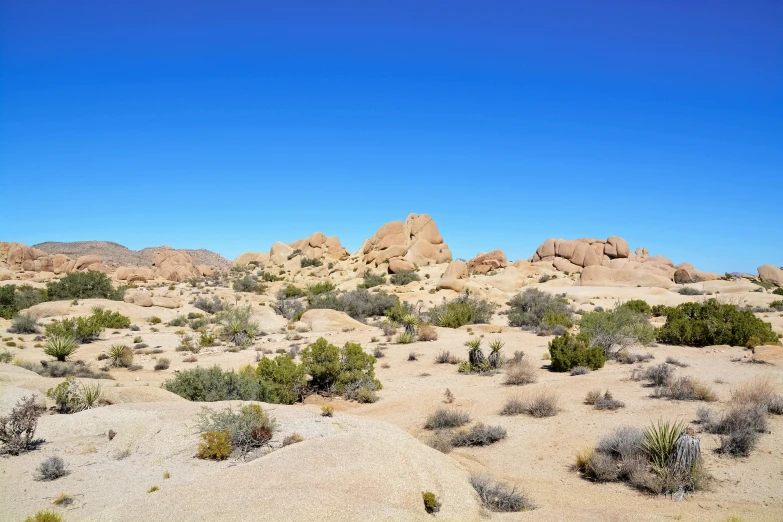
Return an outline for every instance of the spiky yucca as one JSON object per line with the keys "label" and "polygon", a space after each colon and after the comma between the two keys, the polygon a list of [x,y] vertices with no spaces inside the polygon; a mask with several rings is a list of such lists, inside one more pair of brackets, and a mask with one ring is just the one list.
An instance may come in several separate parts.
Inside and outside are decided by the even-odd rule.
{"label": "spiky yucca", "polygon": [[642,443],[642,447],[648,455],[655,470],[663,470],[668,468],[672,463],[674,456],[677,442],[684,429],[681,422],[674,423],[664,422],[660,420],[655,424],[650,426],[644,430],[644,439]]}
{"label": "spiky yucca", "polygon": [[491,352],[488,357],[488,361],[491,368],[495,369],[499,368],[502,364],[502,357],[500,351],[503,347],[505,343],[501,339],[497,339],[490,342],[489,345]]}
{"label": "spiky yucca", "polygon": [[468,341],[464,344],[468,347],[468,359],[471,366],[475,368],[479,368],[483,366],[486,360],[485,356],[481,347],[482,340],[481,338],[477,338]]}
{"label": "spiky yucca", "polygon": [[400,321],[404,327],[406,334],[413,336],[415,335],[415,328],[419,321],[418,321],[417,317],[412,314],[405,314],[400,320]]}
{"label": "spiky yucca", "polygon": [[51,335],[47,340],[44,347],[44,352],[48,355],[54,357],[59,361],[63,362],[71,355],[75,352],[78,346],[75,340],[71,336]]}
{"label": "spiky yucca", "polygon": [[133,360],[134,355],[132,349],[122,344],[114,344],[109,349],[107,354],[110,361],[111,366],[116,367],[127,367],[131,365]]}

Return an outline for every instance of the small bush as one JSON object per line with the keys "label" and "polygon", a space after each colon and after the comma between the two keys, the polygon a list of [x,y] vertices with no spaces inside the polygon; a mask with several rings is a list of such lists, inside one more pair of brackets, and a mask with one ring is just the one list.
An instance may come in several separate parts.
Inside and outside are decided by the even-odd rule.
{"label": "small bush", "polygon": [[234,411],[229,408],[219,411],[203,408],[199,415],[199,428],[202,432],[211,433],[228,433],[231,449],[237,449],[244,454],[252,448],[261,446],[268,443],[272,437],[272,433],[276,428],[276,420],[265,414],[261,406],[257,404],[250,404],[242,407],[239,411]]}
{"label": "small bush", "polygon": [[464,431],[460,430],[455,433],[451,442],[454,447],[476,446],[484,446],[492,444],[506,437],[506,430],[499,426],[487,426],[482,423],[477,423],[468,430]]}
{"label": "small bush", "polygon": [[395,341],[398,344],[409,344],[414,342],[414,336],[410,334],[402,332],[402,333],[398,334],[398,335]]}
{"label": "small bush", "polygon": [[512,398],[507,401],[502,409],[499,414],[508,416],[517,415],[521,414],[526,413],[526,403],[522,400],[518,398]]}
{"label": "small bush", "polygon": [[62,458],[56,456],[52,456],[41,462],[36,471],[36,480],[43,481],[51,481],[66,475],[69,474],[65,467],[65,464]]}
{"label": "small bush", "polygon": [[304,437],[298,433],[294,432],[283,439],[281,445],[283,447],[304,441]]}
{"label": "small bush", "polygon": [[503,384],[512,385],[523,385],[535,383],[537,379],[535,367],[528,361],[524,359],[512,364],[508,364],[506,368],[506,377]]}
{"label": "small bush", "polygon": [[107,353],[111,366],[117,368],[126,368],[133,364],[134,353],[132,349],[122,344],[113,344],[109,349]]}
{"label": "small bush", "polygon": [[244,306],[233,305],[228,305],[217,316],[219,324],[221,325],[221,334],[227,341],[235,346],[244,347],[249,346],[255,338],[258,331],[258,324],[252,320],[252,309],[251,305]]}
{"label": "small bush", "polygon": [[57,411],[62,414],[69,414],[97,407],[101,396],[101,389],[99,384],[82,383],[78,383],[72,378],[67,378],[66,380],[55,387],[49,389],[46,395],[55,401]]}
{"label": "small bush", "polygon": [[679,360],[672,357],[667,357],[667,358],[665,362],[670,365],[681,367],[681,368],[688,367],[689,365],[680,361]]}
{"label": "small bush", "polygon": [[0,440],[3,444],[3,452],[16,455],[29,450],[33,444],[38,419],[46,410],[45,406],[39,404],[34,396],[20,398],[9,415],[0,417]]}
{"label": "small bush", "polygon": [[418,274],[412,271],[402,271],[394,274],[390,276],[390,281],[393,285],[400,286],[406,285],[412,282],[420,281],[420,278]]}
{"label": "small bush", "polygon": [[647,316],[652,315],[652,308],[646,301],[642,300],[630,300],[619,305],[633,311]]}
{"label": "small bush", "polygon": [[59,361],[63,362],[76,351],[77,347],[75,340],[71,337],[52,334],[48,338],[44,346],[44,354],[54,357]]}
{"label": "small bush", "polygon": [[307,294],[312,295],[318,295],[334,291],[336,287],[331,281],[323,281],[313,285],[309,285],[307,288]]}
{"label": "small bush", "polygon": [[169,326],[176,327],[183,327],[187,325],[188,324],[187,319],[183,316],[177,316],[168,323]]}
{"label": "small bush", "polygon": [[[164,387],[169,391],[181,396],[190,401],[207,402],[230,400],[256,400],[260,393],[260,386],[255,376],[245,373],[237,373],[232,370],[224,371],[218,366],[207,369],[199,366],[193,369],[181,371],[172,379],[165,382]],[[183,361],[188,362],[186,357]]]}
{"label": "small bush", "polygon": [[452,452],[453,447],[451,443],[452,438],[451,434],[444,430],[440,430],[432,434],[426,441],[427,445],[445,454]]}
{"label": "small bush", "polygon": [[438,339],[438,334],[436,329],[432,325],[427,323],[424,323],[417,326],[417,336],[419,341],[433,341]]}
{"label": "small bush", "polygon": [[38,511],[32,516],[26,518],[24,522],[64,522],[62,516],[55,512],[51,511]]}
{"label": "small bush", "polygon": [[321,415],[325,417],[332,417],[334,413],[334,406],[333,406],[329,404],[326,404],[321,406]]}
{"label": "small bush", "polygon": [[428,315],[430,322],[442,327],[453,328],[458,328],[464,325],[471,324],[485,324],[489,322],[497,305],[489,301],[465,295],[457,298],[452,301],[436,306],[429,310]]}
{"label": "small bush", "polygon": [[585,401],[584,399],[585,404],[591,405],[595,405],[603,396],[600,390],[595,389],[589,391],[586,396]]}
{"label": "small bush", "polygon": [[435,430],[460,427],[470,422],[470,417],[467,413],[460,410],[452,409],[439,408],[432,414],[428,418],[425,424],[425,429]]}
{"label": "small bush", "polygon": [[660,387],[668,385],[672,378],[674,373],[672,367],[666,364],[660,364],[649,368],[642,374],[642,378],[650,381],[655,386]]}
{"label": "small bush", "polygon": [[629,306],[625,304],[620,304],[611,310],[605,311],[594,311],[585,313],[579,321],[580,333],[586,335],[591,346],[598,346],[603,348],[605,354],[609,355],[618,351],[623,350],[634,344],[652,344],[655,340],[655,329],[649,322],[645,314],[636,310],[641,306]]}
{"label": "small bush", "polygon": [[441,506],[441,502],[439,501],[434,493],[428,491],[426,492],[422,492],[423,501],[426,513],[432,514],[439,511]]}
{"label": "small bush", "polygon": [[254,276],[246,275],[242,278],[235,280],[232,286],[234,290],[238,292],[253,292],[260,293],[263,291],[264,285],[260,285]]}
{"label": "small bush", "polygon": [[460,360],[457,356],[451,354],[447,349],[446,351],[441,351],[435,358],[435,364],[459,364]]}
{"label": "small bush", "polygon": [[165,370],[169,368],[170,366],[170,360],[167,358],[159,358],[154,366],[154,370],[157,371]]}
{"label": "small bush", "polygon": [[281,315],[290,321],[296,317],[300,317],[305,310],[304,304],[297,298],[279,298],[276,302],[272,304],[272,308],[277,314]]}
{"label": "small bush", "polygon": [[556,336],[549,344],[549,352],[551,359],[551,370],[557,372],[566,372],[577,366],[584,366],[594,370],[602,368],[606,360],[604,350],[600,347],[594,346],[590,346],[588,336],[583,333],[573,336],[567,332],[561,336]]}
{"label": "small bush", "polygon": [[303,257],[300,260],[300,268],[315,267],[319,267],[323,265],[323,262],[319,259],[314,259]]}
{"label": "small bush", "polygon": [[218,296],[215,295],[210,299],[203,297],[197,298],[193,305],[195,307],[207,313],[212,314],[222,311],[224,307],[223,303]]}
{"label": "small bush", "polygon": [[114,288],[109,277],[104,273],[96,271],[90,271],[86,272],[74,272],[66,275],[58,281],[54,281],[47,283],[47,292],[49,299],[53,301],[60,300],[67,300],[97,298],[102,298],[120,301],[123,299],[124,290]]}
{"label": "small bush", "polygon": [[30,314],[19,314],[13,319],[11,327],[7,331],[11,333],[22,334],[29,334],[38,333],[39,331],[36,321]]}
{"label": "small bush", "polygon": [[622,402],[613,398],[612,394],[607,390],[594,404],[596,410],[609,410],[613,411],[625,407],[625,404]]}
{"label": "small bush", "polygon": [[527,330],[539,328],[550,329],[559,324],[569,329],[572,325],[572,310],[565,299],[536,289],[530,288],[517,295],[507,303],[510,307],[508,314],[509,325]]}
{"label": "small bush", "polygon": [[588,368],[584,366],[577,366],[572,368],[571,367],[570,375],[574,376],[583,375],[589,374],[591,370]]}
{"label": "small bush", "polygon": [[198,450],[197,457],[202,459],[223,460],[229,457],[231,452],[230,435],[229,431],[213,432],[206,432],[201,434],[202,441]]}
{"label": "small bush", "polygon": [[362,275],[363,282],[356,287],[358,288],[362,288],[366,289],[386,284],[386,280],[385,276],[373,274],[368,267]]}
{"label": "small bush", "polygon": [[678,290],[679,295],[685,295],[689,296],[702,295],[704,294],[704,292],[696,288],[690,287],[683,287]]}
{"label": "small bush", "polygon": [[684,377],[674,378],[669,381],[667,385],[656,389],[653,396],[658,397],[664,397],[676,400],[698,400],[710,402],[716,401],[717,397],[713,391],[703,382],[691,377],[686,376]]}
{"label": "small bush", "polygon": [[556,415],[559,411],[559,400],[557,395],[550,391],[546,390],[541,390],[529,396],[524,402],[524,412],[529,415],[538,418],[548,417]]}
{"label": "small bush", "polygon": [[507,484],[494,481],[487,477],[471,476],[471,485],[478,494],[483,506],[491,511],[498,512],[517,512],[530,510],[536,507],[513,487]]}
{"label": "small bush", "polygon": [[319,295],[308,296],[308,304],[310,309],[332,309],[344,312],[353,318],[362,321],[369,317],[385,315],[388,310],[396,306],[399,302],[398,296],[390,295],[383,291],[371,292],[365,289],[360,289],[339,294],[332,292]]}

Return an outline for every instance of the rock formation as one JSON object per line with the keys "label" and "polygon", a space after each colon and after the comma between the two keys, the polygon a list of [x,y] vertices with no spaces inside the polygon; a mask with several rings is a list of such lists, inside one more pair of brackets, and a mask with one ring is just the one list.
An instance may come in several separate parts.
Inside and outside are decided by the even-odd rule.
{"label": "rock formation", "polygon": [[0,260],[11,272],[48,272],[53,274],[65,274],[78,271],[86,271],[93,270],[105,272],[110,272],[110,268],[103,265],[99,257],[90,255],[82,256],[76,259],[72,259],[62,254],[49,254],[43,251],[21,243],[11,242],[0,242]]}
{"label": "rock formation", "polygon": [[773,284],[779,287],[783,287],[783,268],[779,268],[773,265],[769,264],[758,267],[759,279],[763,282],[768,282]]}
{"label": "rock formation", "polygon": [[469,279],[469,272],[467,262],[456,260],[450,262],[444,273],[438,283],[436,288],[450,289],[461,293],[465,285],[465,280]]}
{"label": "rock formation", "polygon": [[320,232],[315,232],[308,237],[286,244],[282,242],[275,242],[268,253],[254,252],[246,252],[237,257],[233,262],[233,266],[245,265],[251,263],[263,264],[270,262],[276,265],[284,265],[289,261],[289,257],[296,250],[300,250],[303,256],[310,259],[316,259],[337,261],[348,258],[350,254],[341,244],[339,238],[335,236],[327,236]]}
{"label": "rock formation", "polygon": [[155,276],[172,281],[181,282],[191,278],[209,275],[213,272],[213,268],[203,265],[196,265],[190,255],[182,251],[170,249],[161,249],[154,252],[153,257],[153,268]]}
{"label": "rock formation", "polygon": [[490,271],[505,267],[507,263],[506,254],[501,250],[495,250],[488,253],[481,253],[466,263],[471,273],[484,274]]}
{"label": "rock formation", "polygon": [[439,233],[437,226],[430,216],[426,214],[410,214],[405,221],[394,221],[385,224],[378,229],[373,236],[365,241],[360,252],[363,256],[363,262],[375,266],[388,262],[392,270],[392,260],[403,260],[409,263],[393,263],[394,269],[399,270],[410,270],[410,264],[417,265],[426,265],[449,262],[452,258],[450,250]]}

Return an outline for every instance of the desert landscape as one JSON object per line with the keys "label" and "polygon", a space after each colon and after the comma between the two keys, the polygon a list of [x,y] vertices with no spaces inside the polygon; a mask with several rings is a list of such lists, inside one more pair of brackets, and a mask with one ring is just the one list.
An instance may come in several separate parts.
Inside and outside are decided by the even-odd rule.
{"label": "desert landscape", "polygon": [[353,253],[335,237],[317,231],[289,244],[278,242],[227,260],[212,252],[159,247],[137,252],[106,242],[24,244],[0,242],[0,351],[1,519],[86,521],[265,520],[403,520],[771,521],[783,518],[783,268],[763,264],[756,273],[709,273],[633,246],[620,237],[545,239],[528,259],[509,260],[501,248],[456,260],[431,215],[414,214],[382,225]]}

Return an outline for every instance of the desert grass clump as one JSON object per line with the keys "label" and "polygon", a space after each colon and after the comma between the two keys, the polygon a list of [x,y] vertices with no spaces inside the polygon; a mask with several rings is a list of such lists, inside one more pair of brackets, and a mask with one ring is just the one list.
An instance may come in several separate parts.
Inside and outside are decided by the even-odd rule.
{"label": "desert grass clump", "polygon": [[154,370],[156,371],[160,371],[168,369],[170,366],[170,359],[161,357],[157,360],[155,365],[154,366]]}
{"label": "desert grass clump", "polygon": [[535,383],[537,381],[537,377],[535,368],[531,362],[525,359],[522,359],[518,362],[506,365],[506,376],[504,382],[504,384],[517,386]]}
{"label": "desert grass clump", "polygon": [[36,471],[36,480],[41,481],[52,481],[68,474],[64,460],[57,456],[53,456],[46,459],[40,463]]}
{"label": "desert grass clump", "polygon": [[50,335],[47,339],[44,348],[44,354],[57,358],[57,361],[63,362],[75,352],[78,346],[75,340],[71,336]]}
{"label": "desert grass clump", "polygon": [[218,460],[223,460],[229,457],[231,453],[231,437],[228,431],[215,432],[215,431],[201,433],[202,441],[200,445],[196,456],[201,459]]}
{"label": "desert grass clump", "polygon": [[19,334],[31,334],[38,333],[39,331],[35,318],[28,314],[18,314],[13,320],[10,329],[9,327],[7,332]]}
{"label": "desert grass clump", "polygon": [[616,400],[608,389],[594,404],[595,409],[600,410],[609,410],[613,411],[625,407],[625,405],[622,401]]}
{"label": "desert grass clump", "polygon": [[681,287],[677,292],[681,295],[691,296],[702,295],[705,293],[703,291],[693,287]]}
{"label": "desert grass clump", "polygon": [[585,375],[590,373],[591,371],[590,369],[584,366],[577,366],[572,368],[571,367],[570,375],[572,376]]}
{"label": "desert grass clump", "polygon": [[457,409],[451,409],[439,408],[427,418],[424,428],[430,430],[437,430],[455,428],[460,427],[470,422],[470,417],[468,413]]}
{"label": "desert grass clump", "polygon": [[622,349],[615,354],[615,360],[622,364],[631,364],[642,363],[647,362],[654,359],[654,355],[648,352],[647,354],[632,353],[625,349]]}
{"label": "desert grass clump", "polygon": [[501,408],[500,414],[506,416],[519,415],[527,412],[526,403],[522,399],[514,397],[508,400],[507,401],[502,409]]}
{"label": "desert grass clump", "polygon": [[446,430],[438,430],[429,437],[426,441],[427,445],[445,454],[450,453],[453,449],[452,440],[452,436],[450,432]]}
{"label": "desert grass clump", "polygon": [[3,445],[1,449],[3,453],[7,453],[11,455],[18,455],[29,450],[33,445],[38,419],[46,410],[45,406],[38,403],[34,396],[20,398],[9,415],[0,417],[0,441]]}
{"label": "desert grass clump", "polygon": [[590,390],[587,394],[585,398],[584,403],[590,405],[595,405],[603,396],[602,392],[598,389],[593,389],[595,390]]}
{"label": "desert grass clump", "polygon": [[425,509],[426,513],[433,514],[439,511],[441,506],[441,502],[440,502],[435,494],[429,491],[425,491],[427,492],[422,492],[422,496]]}
{"label": "desert grass clump", "polygon": [[517,512],[530,510],[536,507],[523,495],[519,492],[515,486],[511,486],[505,483],[497,482],[487,476],[471,476],[471,484],[479,496],[483,506],[491,511],[498,512]]}
{"label": "desert grass clump", "polygon": [[334,413],[334,406],[333,406],[329,404],[326,404],[321,406],[321,415],[325,417],[332,417]]}
{"label": "desert grass clump", "polygon": [[428,323],[423,323],[418,325],[417,330],[417,336],[419,341],[433,341],[438,339],[438,335],[437,331],[434,326]]}
{"label": "desert grass clump", "polygon": [[695,378],[687,376],[670,379],[667,385],[656,388],[653,394],[654,397],[663,397],[675,400],[687,400],[713,402],[717,400],[717,396],[711,388],[705,383]]}
{"label": "desert grass clump", "polygon": [[650,381],[651,384],[657,387],[667,386],[673,377],[674,371],[672,367],[665,364],[661,364],[659,365],[653,366],[647,369],[641,374],[641,378]]}
{"label": "desert grass clump", "polygon": [[286,436],[282,441],[281,446],[283,447],[297,443],[302,442],[305,440],[303,436],[295,432],[291,434]]}
{"label": "desert grass clump", "polygon": [[451,444],[456,447],[473,446],[484,446],[492,444],[506,437],[506,430],[500,426],[488,426],[481,423],[477,423],[468,430],[458,430],[453,436],[451,440]]}
{"label": "desert grass clump", "polygon": [[55,387],[49,389],[46,394],[48,398],[53,399],[56,405],[56,412],[63,414],[69,414],[97,407],[101,396],[101,389],[100,384],[82,383],[78,383],[72,378],[68,378]]}
{"label": "desert grass clump", "polygon": [[44,510],[37,512],[33,515],[25,519],[24,522],[65,522],[61,515],[53,511]]}
{"label": "desert grass clump", "polygon": [[399,334],[398,335],[395,341],[398,344],[409,344],[414,342],[415,340],[414,336],[408,333],[403,332]]}
{"label": "desert grass clump", "polygon": [[462,361],[458,357],[452,354],[447,350],[439,352],[439,353],[435,358],[435,364],[458,364]]}
{"label": "desert grass clump", "polygon": [[547,390],[541,390],[531,394],[524,400],[524,413],[537,418],[550,417],[556,415],[559,411],[559,398],[554,392]]}
{"label": "desert grass clump", "polygon": [[689,366],[689,364],[682,362],[677,359],[673,357],[667,357],[665,361],[667,365],[668,364],[679,367],[684,368]]}

